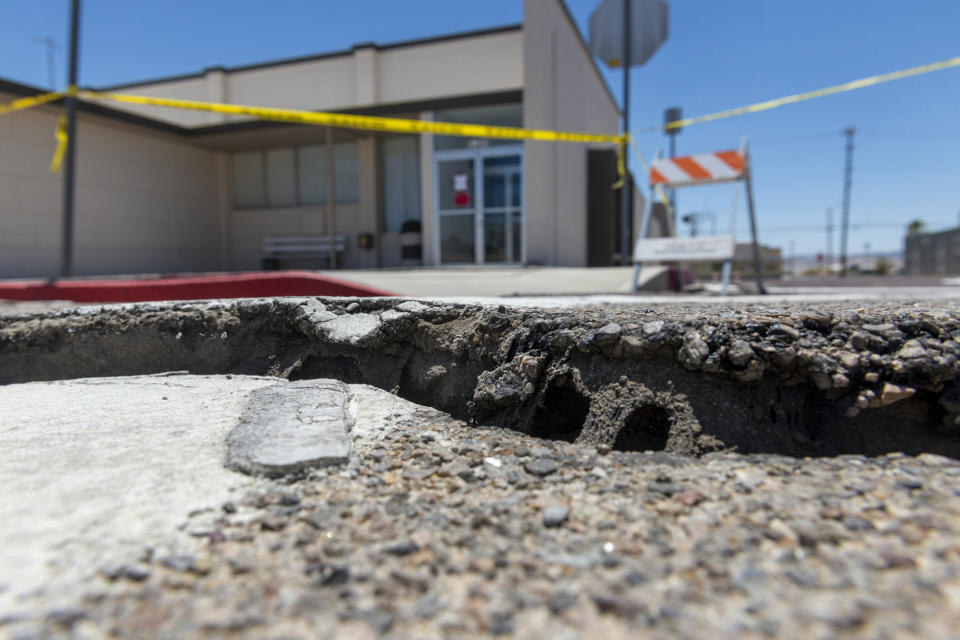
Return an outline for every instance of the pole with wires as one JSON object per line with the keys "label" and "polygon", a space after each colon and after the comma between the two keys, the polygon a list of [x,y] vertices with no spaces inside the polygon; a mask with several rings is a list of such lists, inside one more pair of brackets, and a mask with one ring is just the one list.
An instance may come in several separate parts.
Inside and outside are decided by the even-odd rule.
{"label": "pole with wires", "polygon": [[78,72],[78,47],[80,0],[71,0],[71,13],[68,68],[68,92],[65,99],[67,144],[65,152],[63,180],[62,225],[61,261],[60,278],[70,277],[73,272],[73,239],[74,217],[76,139],[76,118],[77,100],[75,95]]}
{"label": "pole with wires", "polygon": [[844,187],[842,217],[841,228],[841,261],[840,276],[844,278],[847,274],[847,253],[849,222],[849,215],[852,181],[852,165],[854,145],[854,137],[855,131],[854,127],[848,127],[843,132],[846,137],[846,154],[844,180]]}

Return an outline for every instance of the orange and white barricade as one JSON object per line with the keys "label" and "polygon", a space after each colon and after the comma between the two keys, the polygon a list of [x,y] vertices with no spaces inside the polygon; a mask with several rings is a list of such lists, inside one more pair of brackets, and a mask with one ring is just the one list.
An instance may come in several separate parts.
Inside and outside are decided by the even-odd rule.
{"label": "orange and white barricade", "polygon": [[[757,284],[760,293],[767,293],[763,284],[753,202],[748,150],[745,139],[739,150],[698,154],[689,156],[656,159],[651,163],[648,179],[651,190],[658,185],[673,188],[738,181],[743,181],[746,187],[748,208],[750,217]],[[647,238],[651,214],[650,208],[654,199],[651,193],[644,211],[640,234],[636,242],[633,255],[634,269],[632,291],[636,291],[642,263],[646,261],[723,261],[723,293],[727,294],[735,247],[735,211],[731,216],[730,231],[729,235],[689,237]]]}

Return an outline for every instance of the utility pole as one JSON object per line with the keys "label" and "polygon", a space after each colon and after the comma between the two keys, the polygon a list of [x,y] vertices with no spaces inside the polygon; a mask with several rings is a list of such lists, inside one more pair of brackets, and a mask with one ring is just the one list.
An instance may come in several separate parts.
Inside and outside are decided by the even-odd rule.
{"label": "utility pole", "polygon": [[[631,54],[631,10],[632,0],[623,0],[623,55],[622,59],[623,69],[623,134],[629,134],[630,102],[629,82],[630,78]],[[631,261],[630,252],[630,205],[633,186],[629,177],[629,171],[626,173],[621,190],[620,237],[620,264],[629,265]]]}
{"label": "utility pole", "polygon": [[71,0],[71,13],[68,67],[68,93],[65,99],[67,144],[65,152],[63,180],[63,196],[61,262],[60,277],[65,278],[71,276],[73,271],[73,238],[74,206],[76,134],[76,112],[77,102],[74,92],[77,84],[78,68],[78,47],[80,0]]}
{"label": "utility pole", "polygon": [[854,127],[847,127],[843,132],[846,137],[846,155],[844,181],[844,189],[841,234],[841,269],[840,273],[841,277],[845,277],[847,272],[847,248],[849,224],[849,214],[852,180],[852,165],[854,145],[854,137],[855,131]]}
{"label": "utility pole", "polygon": [[833,236],[832,207],[826,207],[826,248],[824,264],[824,269],[828,274],[832,259],[833,243]]}

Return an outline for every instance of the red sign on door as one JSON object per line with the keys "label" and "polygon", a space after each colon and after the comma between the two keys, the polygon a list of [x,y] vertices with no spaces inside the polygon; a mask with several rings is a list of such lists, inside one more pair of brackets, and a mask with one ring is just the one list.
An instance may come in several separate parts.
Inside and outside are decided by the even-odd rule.
{"label": "red sign on door", "polygon": [[468,174],[463,173],[453,175],[453,185],[454,195],[453,197],[454,205],[458,207],[466,207],[470,205],[470,200],[468,180]]}

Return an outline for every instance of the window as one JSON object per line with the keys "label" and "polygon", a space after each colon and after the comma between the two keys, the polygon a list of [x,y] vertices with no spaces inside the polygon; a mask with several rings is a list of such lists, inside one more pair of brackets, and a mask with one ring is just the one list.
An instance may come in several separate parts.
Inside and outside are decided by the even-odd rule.
{"label": "window", "polygon": [[271,207],[282,207],[295,206],[297,202],[295,191],[295,162],[293,149],[276,149],[265,152],[266,167],[267,204]]}
{"label": "window", "polygon": [[352,204],[358,202],[358,170],[357,147],[354,142],[338,143],[333,145],[334,154],[335,200],[336,204]]}
{"label": "window", "polygon": [[[325,145],[237,153],[233,154],[233,179],[234,205],[237,209],[326,205],[328,180]],[[334,176],[337,204],[354,204],[358,202],[358,172],[357,147],[354,141],[333,144],[334,162]]]}
{"label": "window", "polygon": [[259,152],[246,152],[233,154],[233,179],[234,203],[237,208],[255,208],[264,206],[266,202],[264,181],[263,154]]}
{"label": "window", "polygon": [[383,231],[389,233],[399,233],[404,222],[408,220],[419,220],[421,216],[419,139],[416,135],[383,139],[380,144],[380,154],[382,163],[381,180],[381,192],[383,196]]}
{"label": "window", "polygon": [[324,145],[319,145],[298,148],[298,177],[299,199],[301,205],[326,205],[327,178],[326,173],[326,153]]}

